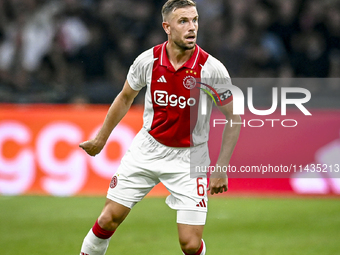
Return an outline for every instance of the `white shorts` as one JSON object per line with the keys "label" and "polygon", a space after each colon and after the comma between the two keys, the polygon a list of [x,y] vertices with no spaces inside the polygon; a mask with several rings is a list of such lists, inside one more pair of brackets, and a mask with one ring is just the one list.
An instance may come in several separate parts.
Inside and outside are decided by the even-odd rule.
{"label": "white shorts", "polygon": [[[171,194],[166,198],[166,202],[170,208],[181,211],[202,212],[204,216],[204,223],[207,210],[207,179],[205,173],[190,174],[190,169],[193,169],[192,158],[200,160],[194,164],[202,166],[207,166],[210,164],[207,143],[190,148],[175,148],[165,146],[157,141],[143,128],[135,137],[129,149],[121,160],[121,164],[112,179],[106,197],[131,209],[137,202],[141,201],[148,192],[161,181]],[[202,217],[195,217],[200,218],[202,223]]]}

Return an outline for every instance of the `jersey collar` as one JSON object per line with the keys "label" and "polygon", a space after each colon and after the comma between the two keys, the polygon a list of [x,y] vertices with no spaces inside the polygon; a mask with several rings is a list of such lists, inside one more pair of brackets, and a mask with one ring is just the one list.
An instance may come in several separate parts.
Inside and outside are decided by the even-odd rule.
{"label": "jersey collar", "polygon": [[[191,69],[194,69],[197,64],[197,62],[200,50],[200,47],[196,44],[195,50],[193,54],[188,61],[184,63],[182,67],[177,70],[179,70],[184,67]],[[173,71],[175,71],[173,67],[168,58],[166,51],[166,46],[168,42],[169,41],[167,41],[163,43],[161,52],[160,61],[160,65],[164,66]]]}

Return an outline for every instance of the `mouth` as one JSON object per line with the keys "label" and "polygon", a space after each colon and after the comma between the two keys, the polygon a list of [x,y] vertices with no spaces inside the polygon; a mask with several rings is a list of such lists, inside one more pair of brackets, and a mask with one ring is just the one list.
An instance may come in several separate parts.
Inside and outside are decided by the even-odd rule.
{"label": "mouth", "polygon": [[196,36],[193,34],[191,35],[189,35],[185,37],[186,40],[192,42],[196,40]]}

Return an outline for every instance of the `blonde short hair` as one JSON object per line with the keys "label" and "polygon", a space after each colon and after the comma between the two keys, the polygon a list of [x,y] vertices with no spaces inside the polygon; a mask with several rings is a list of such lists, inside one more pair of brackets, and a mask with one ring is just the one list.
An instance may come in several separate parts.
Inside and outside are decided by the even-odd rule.
{"label": "blonde short hair", "polygon": [[196,3],[192,0],[169,0],[163,5],[162,10],[162,14],[163,20],[164,22],[168,14],[179,8],[183,8],[185,7],[192,6],[196,7]]}

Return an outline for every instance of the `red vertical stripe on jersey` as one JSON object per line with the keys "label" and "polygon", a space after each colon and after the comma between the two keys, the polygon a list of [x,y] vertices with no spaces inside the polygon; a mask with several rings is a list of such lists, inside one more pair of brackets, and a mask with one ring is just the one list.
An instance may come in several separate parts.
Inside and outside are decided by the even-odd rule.
{"label": "red vertical stripe on jersey", "polygon": [[[197,46],[192,56],[182,67],[177,70],[174,69],[167,56],[166,49],[167,42],[154,47],[154,61],[151,84],[150,90],[152,101],[154,114],[153,119],[149,133],[158,141],[166,146],[175,147],[189,147],[193,145],[192,136],[192,132],[196,125],[198,114],[198,110],[200,90],[194,87],[185,86],[187,80],[192,81],[201,78],[201,70],[208,57],[207,53]],[[166,82],[159,82],[159,78],[163,76]]]}

